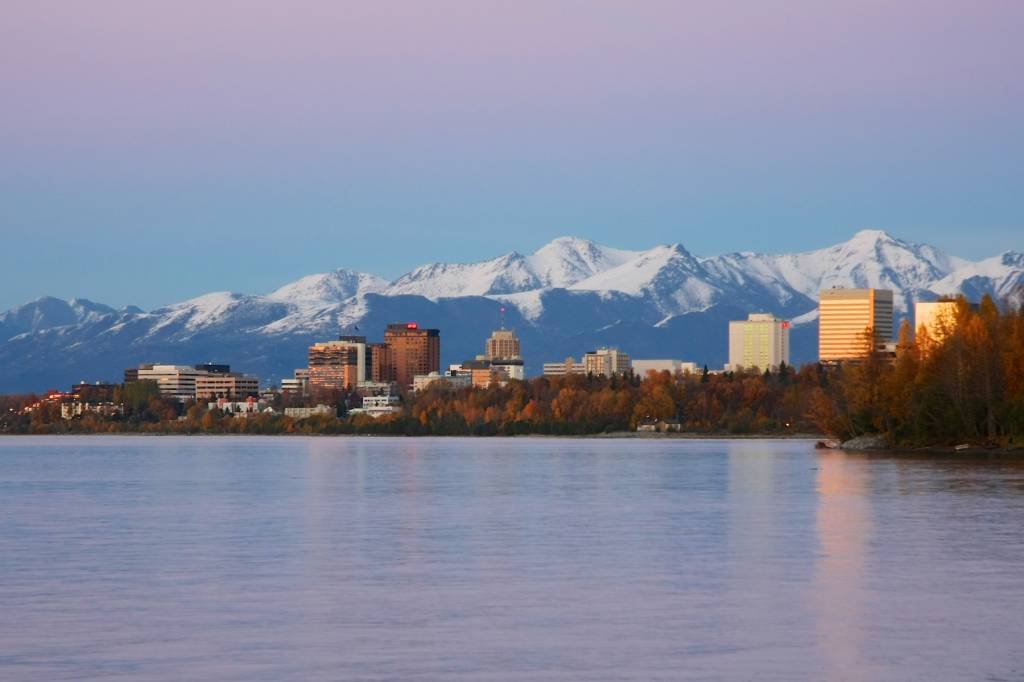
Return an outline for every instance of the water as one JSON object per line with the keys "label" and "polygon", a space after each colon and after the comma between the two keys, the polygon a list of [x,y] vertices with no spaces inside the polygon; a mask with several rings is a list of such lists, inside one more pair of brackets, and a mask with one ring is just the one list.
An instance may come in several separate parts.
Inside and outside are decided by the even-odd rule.
{"label": "water", "polygon": [[646,440],[63,437],[0,439],[0,679],[263,680],[1024,680],[1024,459],[904,458],[818,453],[807,442]]}

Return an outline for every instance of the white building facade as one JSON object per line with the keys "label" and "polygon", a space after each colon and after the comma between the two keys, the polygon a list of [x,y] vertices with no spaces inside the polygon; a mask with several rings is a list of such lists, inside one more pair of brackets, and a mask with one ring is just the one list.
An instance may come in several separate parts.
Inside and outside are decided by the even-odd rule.
{"label": "white building facade", "polygon": [[673,374],[682,373],[697,373],[697,367],[696,363],[673,359],[633,359],[631,364],[634,373],[641,378],[645,378],[650,371],[658,372],[667,371]]}

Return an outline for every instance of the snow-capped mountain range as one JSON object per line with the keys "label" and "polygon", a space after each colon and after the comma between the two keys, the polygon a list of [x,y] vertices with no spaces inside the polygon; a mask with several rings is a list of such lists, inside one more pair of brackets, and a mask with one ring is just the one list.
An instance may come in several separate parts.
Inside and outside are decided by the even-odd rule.
{"label": "snow-capped mountain range", "polygon": [[976,262],[950,256],[928,245],[908,243],[877,230],[863,230],[842,244],[809,252],[775,255],[743,252],[709,257],[694,256],[682,244],[662,245],[643,251],[619,250],[574,237],[558,238],[529,255],[513,252],[478,263],[433,263],[419,267],[393,281],[345,269],[304,277],[265,295],[218,292],[148,311],[132,307],[119,310],[83,299],[39,299],[0,314],[0,392],[38,390],[82,380],[119,379],[123,368],[142,362],[194,363],[211,360],[226,362],[274,382],[304,364],[308,344],[358,330],[372,339],[379,339],[387,322],[413,320],[442,330],[443,365],[481,353],[484,339],[497,324],[499,307],[507,307],[506,323],[519,331],[529,372],[538,372],[541,363],[578,355],[598,345],[617,345],[635,357],[675,357],[720,367],[726,356],[727,321],[754,311],[767,311],[793,319],[792,358],[795,363],[814,359],[817,291],[832,287],[874,287],[894,290],[898,317],[912,310],[912,302],[960,292],[974,299],[988,292],[1005,299],[1024,288],[1024,254],[1011,252]]}

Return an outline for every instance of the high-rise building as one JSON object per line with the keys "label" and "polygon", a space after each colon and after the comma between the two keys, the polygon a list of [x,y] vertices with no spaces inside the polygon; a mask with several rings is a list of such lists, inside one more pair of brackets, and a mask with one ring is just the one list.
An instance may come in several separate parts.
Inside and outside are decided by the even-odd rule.
{"label": "high-rise building", "polygon": [[367,343],[365,336],[342,335],[339,339],[340,343],[347,344],[356,350],[357,358],[357,383],[365,382],[371,375],[371,358],[372,350]]}
{"label": "high-rise building", "polygon": [[586,374],[603,375],[609,377],[615,374],[623,374],[631,370],[631,364],[629,356],[615,348],[601,348],[587,353],[583,356],[583,364]]}
{"label": "high-rise building", "polygon": [[309,383],[310,391],[331,390],[342,390],[354,387],[358,384],[360,353],[357,344],[339,340],[313,344],[309,349],[308,357]]}
{"label": "high-rise building", "polygon": [[790,323],[767,313],[750,313],[747,320],[729,321],[729,361],[726,370],[753,369],[763,370],[776,369],[783,363],[790,364],[789,340]]}
{"label": "high-rise building", "polygon": [[849,289],[835,288],[820,290],[819,309],[819,359],[823,362],[833,362],[860,358],[891,341],[893,334],[893,291],[883,289]]}
{"label": "high-rise building", "polygon": [[933,342],[940,341],[955,328],[958,303],[954,300],[942,300],[933,302],[915,302],[915,334],[920,339],[923,331],[929,340]]}
{"label": "high-rise building", "polygon": [[369,366],[369,380],[374,382],[383,383],[388,383],[394,381],[393,364],[389,348],[386,343],[369,343],[367,347]]}
{"label": "high-rise building", "polygon": [[384,337],[387,348],[389,378],[405,388],[413,385],[413,376],[426,375],[440,370],[440,346],[439,329],[421,329],[417,323],[388,324]]}
{"label": "high-rise building", "polygon": [[485,357],[490,360],[499,359],[509,359],[521,357],[521,350],[520,341],[513,330],[500,329],[493,331],[491,335],[486,342]]}

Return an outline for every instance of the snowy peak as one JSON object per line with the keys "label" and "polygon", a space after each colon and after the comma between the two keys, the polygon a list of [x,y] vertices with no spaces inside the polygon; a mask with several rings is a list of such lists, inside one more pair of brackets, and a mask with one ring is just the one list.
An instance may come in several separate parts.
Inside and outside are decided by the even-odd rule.
{"label": "snowy peak", "polygon": [[42,297],[0,314],[0,335],[5,339],[19,334],[36,332],[58,327],[73,325],[97,319],[110,314],[116,314],[116,310],[108,306],[96,303],[84,298],[73,298],[67,301],[51,297]]}
{"label": "snowy peak", "polygon": [[650,299],[663,314],[672,315],[705,309],[723,298],[724,291],[707,272],[700,261],[680,244],[659,246],[639,254],[618,266],[599,273],[570,287],[574,290],[603,292],[612,291]]}
{"label": "snowy peak", "polygon": [[565,317],[560,302],[597,296],[606,302],[631,300],[632,309],[661,320],[722,304],[743,310],[767,310],[799,319],[815,309],[819,290],[832,287],[868,287],[893,289],[897,313],[908,313],[913,301],[960,292],[975,300],[987,292],[1003,298],[1016,294],[1024,284],[1024,255],[1012,251],[975,263],[952,257],[930,246],[903,241],[881,230],[862,230],[843,243],[817,250],[788,254],[733,253],[714,257],[696,257],[680,244],[663,245],[642,251],[615,249],[576,237],[559,237],[526,256],[514,251],[490,260],[468,263],[432,263],[417,268],[390,283],[375,275],[344,269],[303,277],[264,296],[222,292],[212,293],[145,313],[136,309],[116,310],[84,299],[60,300],[46,297],[0,314],[0,343],[16,336],[60,328],[108,325],[116,333],[145,329],[143,337],[179,340],[205,333],[288,337],[297,334],[336,334],[338,329],[359,323],[379,302],[370,293],[387,297],[420,296],[435,302],[469,296],[499,297],[513,306],[524,319],[533,321]]}
{"label": "snowy peak", "polygon": [[830,247],[801,253],[775,255],[744,253],[735,253],[703,260],[708,270],[735,280],[743,278],[753,281],[769,290],[774,289],[782,296],[787,289],[816,301],[819,290],[834,287],[864,287],[893,289],[897,311],[906,312],[914,295],[967,262],[954,258],[930,246],[912,243],[896,238],[881,230],[861,230],[848,241]]}
{"label": "snowy peak", "polygon": [[474,263],[458,264],[432,263],[418,268],[402,276],[386,289],[387,295],[418,295],[433,299],[460,296],[479,296],[511,293],[539,288],[541,284],[530,268],[526,259],[518,252],[511,252],[495,259]]}
{"label": "snowy peak", "polygon": [[153,325],[147,336],[162,333],[176,340],[186,339],[200,332],[208,332],[214,329],[229,329],[236,333],[249,333],[287,314],[289,306],[262,296],[247,295],[231,292],[214,292],[155,310],[142,316],[152,319]]}
{"label": "snowy peak", "polygon": [[703,269],[699,262],[680,244],[659,246],[639,254],[617,266],[599,273],[575,284],[570,288],[578,290],[607,291],[617,291],[628,294],[639,295],[667,278],[703,274]]}
{"label": "snowy peak", "polygon": [[312,303],[339,303],[355,296],[366,293],[379,293],[385,291],[389,285],[387,281],[374,275],[346,269],[338,269],[331,272],[306,276],[279,288],[267,296],[269,300],[287,303],[307,304]]}
{"label": "snowy peak", "polygon": [[1024,254],[1013,252],[1005,252],[997,256],[973,263],[969,262],[956,269],[947,276],[931,284],[929,289],[939,295],[963,293],[970,299],[977,300],[987,292],[999,298],[1019,297],[1024,287]]}
{"label": "snowy peak", "polygon": [[561,237],[545,245],[528,257],[512,251],[495,259],[473,263],[457,264],[434,263],[419,267],[396,280],[387,290],[388,295],[419,295],[433,299],[473,295],[477,296],[508,295],[546,288],[566,288],[595,274],[622,264],[640,253],[610,248],[585,239],[570,237]]}
{"label": "snowy peak", "polygon": [[573,237],[560,237],[540,248],[528,259],[530,266],[540,282],[547,287],[564,288],[569,287],[596,274],[618,266],[637,256],[642,252],[621,250],[603,246],[589,240]]}

